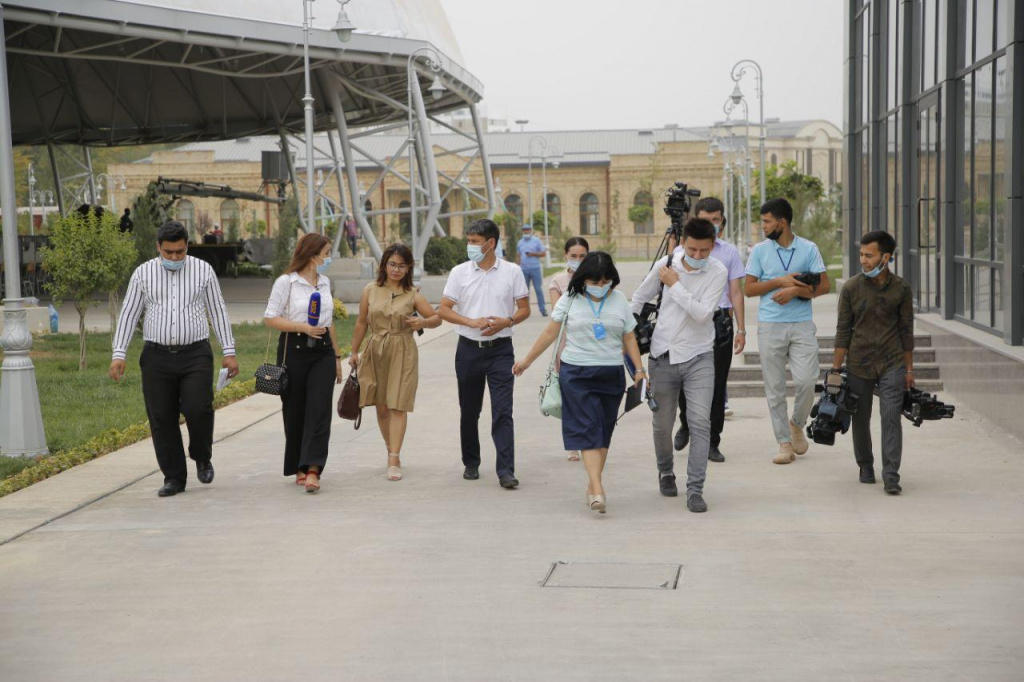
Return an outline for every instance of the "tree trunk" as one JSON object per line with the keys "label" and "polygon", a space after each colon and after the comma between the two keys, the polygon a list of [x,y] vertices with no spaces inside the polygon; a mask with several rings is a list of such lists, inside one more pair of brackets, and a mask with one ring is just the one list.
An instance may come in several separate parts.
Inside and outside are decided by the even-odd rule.
{"label": "tree trunk", "polygon": [[79,314],[79,343],[80,349],[79,366],[79,370],[83,371],[87,368],[86,355],[86,326],[85,322],[87,306],[76,303],[76,309]]}

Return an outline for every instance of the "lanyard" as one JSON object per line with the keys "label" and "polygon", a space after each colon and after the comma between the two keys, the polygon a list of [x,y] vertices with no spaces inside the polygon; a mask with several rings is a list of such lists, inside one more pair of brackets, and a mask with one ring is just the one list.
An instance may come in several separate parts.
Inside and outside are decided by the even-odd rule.
{"label": "lanyard", "polygon": [[601,304],[595,312],[593,302],[589,295],[584,294],[596,319],[599,319],[604,305],[607,300],[607,295],[601,300]]}
{"label": "lanyard", "polygon": [[778,248],[776,249],[776,253],[784,269],[784,272],[788,272],[796,254],[795,246],[789,258],[789,263],[784,261],[781,252],[784,249]]}

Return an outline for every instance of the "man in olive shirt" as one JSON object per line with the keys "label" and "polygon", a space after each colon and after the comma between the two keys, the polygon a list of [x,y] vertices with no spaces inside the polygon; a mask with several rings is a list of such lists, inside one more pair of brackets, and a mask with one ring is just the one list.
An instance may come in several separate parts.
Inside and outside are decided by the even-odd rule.
{"label": "man in olive shirt", "polygon": [[859,466],[861,483],[875,483],[870,422],[874,390],[878,390],[882,419],[882,475],[885,492],[894,495],[901,493],[899,470],[902,450],[901,410],[905,391],[914,385],[913,362],[914,344],[912,294],[909,284],[891,272],[888,267],[896,248],[895,238],[883,231],[872,231],[861,237],[860,262],[863,271],[846,282],[841,290],[833,365],[836,371],[846,362],[850,390],[861,397],[852,424],[855,459]]}

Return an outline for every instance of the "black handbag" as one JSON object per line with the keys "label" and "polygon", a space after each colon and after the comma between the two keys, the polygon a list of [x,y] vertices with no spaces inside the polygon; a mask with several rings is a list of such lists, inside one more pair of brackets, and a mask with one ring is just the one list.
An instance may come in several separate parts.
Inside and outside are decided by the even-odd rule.
{"label": "black handbag", "polygon": [[258,367],[254,374],[255,382],[255,387],[258,392],[270,395],[284,395],[288,387],[288,376],[285,361],[287,350],[287,332],[285,336],[284,355],[281,365],[272,364],[268,362],[271,331],[268,335],[267,352],[265,356],[265,362]]}

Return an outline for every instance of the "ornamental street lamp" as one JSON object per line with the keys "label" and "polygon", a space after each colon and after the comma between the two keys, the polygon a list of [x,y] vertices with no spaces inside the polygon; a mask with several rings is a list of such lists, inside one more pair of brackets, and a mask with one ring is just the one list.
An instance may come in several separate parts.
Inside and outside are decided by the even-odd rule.
{"label": "ornamental street lamp", "polygon": [[735,84],[731,97],[733,103],[738,105],[745,98],[739,87],[739,82],[748,69],[753,68],[756,72],[756,93],[759,100],[759,106],[760,110],[759,119],[760,130],[759,141],[760,171],[759,175],[760,185],[760,196],[762,202],[766,201],[765,190],[765,177],[766,173],[765,152],[766,133],[764,119],[764,80],[762,68],[757,62],[749,59],[744,59],[735,64],[731,72],[731,77]]}
{"label": "ornamental street lamp", "polygon": [[125,191],[127,189],[125,176],[116,174],[110,175],[105,173],[97,175],[95,179],[97,196],[95,201],[100,202],[104,183],[108,185],[110,212],[116,216],[116,207],[115,190]]}
{"label": "ornamental street lamp", "polygon": [[[536,141],[541,147],[542,174],[543,178],[542,182],[544,195],[543,200],[543,207],[545,223],[546,266],[550,266],[550,246],[548,230],[547,207],[546,164],[549,146],[546,138],[540,135],[535,135],[530,138],[528,145],[528,211],[529,221],[532,225],[533,215],[532,192],[532,174],[533,146]],[[562,156],[556,148],[550,147],[555,152],[551,157],[556,157],[553,163],[554,168],[558,168],[558,159]]]}

